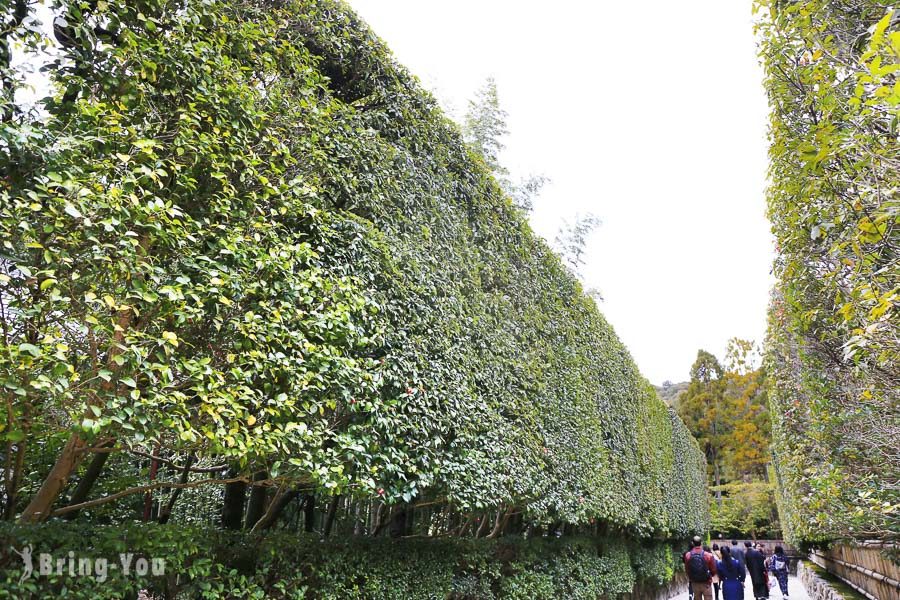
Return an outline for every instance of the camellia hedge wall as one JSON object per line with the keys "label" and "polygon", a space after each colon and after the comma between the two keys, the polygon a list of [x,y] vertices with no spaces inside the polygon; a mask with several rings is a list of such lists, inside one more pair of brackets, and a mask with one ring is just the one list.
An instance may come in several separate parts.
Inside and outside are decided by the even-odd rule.
{"label": "camellia hedge wall", "polygon": [[788,538],[799,544],[850,538],[896,538],[900,529],[900,349],[900,287],[900,233],[898,115],[900,104],[900,13],[883,2],[807,0],[791,2],[757,1],[760,12],[761,51],[771,109],[769,213],[777,246],[775,270],[778,280],[769,316],[768,365],[775,462],[783,525]]}
{"label": "camellia hedge wall", "polygon": [[[0,127],[0,227],[4,332],[0,357],[0,378],[11,408],[0,415],[7,471],[5,505],[23,521],[40,521],[61,510],[97,455],[152,456],[183,465],[188,486],[252,482],[278,494],[298,489],[324,496],[377,499],[388,505],[442,503],[464,513],[492,509],[543,523],[613,527],[639,538],[684,536],[705,530],[708,520],[704,455],[678,418],[658,398],[596,306],[514,207],[429,94],[393,59],[383,43],[344,5],[330,0],[70,2],[57,1],[56,54],[34,54],[42,42],[27,3],[23,20],[10,5],[7,38],[45,62],[54,92],[33,111],[12,93],[23,84],[22,61],[3,63],[5,119]],[[121,489],[104,488],[125,498],[152,476],[122,479]],[[189,465],[229,465],[197,480]]]}

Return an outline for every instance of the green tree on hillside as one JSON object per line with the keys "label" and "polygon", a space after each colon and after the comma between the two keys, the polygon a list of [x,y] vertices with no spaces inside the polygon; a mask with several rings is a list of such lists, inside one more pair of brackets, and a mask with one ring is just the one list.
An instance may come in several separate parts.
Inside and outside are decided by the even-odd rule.
{"label": "green tree on hillside", "polygon": [[724,399],[725,412],[728,416],[727,420],[729,433],[728,441],[724,446],[723,462],[731,480],[748,480],[767,477],[767,466],[771,459],[769,449],[771,431],[767,407],[768,399],[765,384],[765,372],[760,368],[744,374],[728,372],[726,376]]}
{"label": "green tree on hillside", "polygon": [[665,380],[661,385],[656,387],[657,392],[661,399],[669,406],[676,407],[680,396],[685,391],[689,385],[689,382],[681,382],[675,383],[669,380]]}
{"label": "green tree on hillside", "polygon": [[[712,485],[719,486],[721,482],[721,460],[726,436],[728,432],[723,422],[723,395],[724,391],[723,370],[715,356],[701,349],[691,369],[691,380],[688,388],[679,399],[678,412],[682,419],[698,440],[706,455],[708,462],[712,469]],[[721,492],[716,492],[717,502],[721,503]]]}
{"label": "green tree on hillside", "polygon": [[[768,478],[770,430],[764,370],[758,367],[758,349],[752,342],[735,338],[729,341],[724,365],[711,353],[701,350],[691,370],[691,383],[679,398],[677,411],[705,450],[710,468],[710,489],[716,499],[712,511],[714,527],[723,532],[739,531],[749,534],[777,529],[777,515],[773,514],[774,501],[773,488]],[[744,515],[736,521],[735,515]]]}

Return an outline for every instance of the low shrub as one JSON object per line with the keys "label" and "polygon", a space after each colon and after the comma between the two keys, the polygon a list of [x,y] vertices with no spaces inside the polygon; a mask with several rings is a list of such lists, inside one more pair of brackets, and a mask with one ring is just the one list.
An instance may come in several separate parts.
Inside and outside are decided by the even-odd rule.
{"label": "low shrub", "polygon": [[[665,584],[671,579],[675,553],[664,541],[638,547],[612,538],[501,538],[496,540],[355,538],[323,540],[319,537],[276,532],[264,536],[193,527],[157,526],[136,523],[112,527],[54,522],[35,526],[0,524],[0,598],[136,598],[140,590],[159,598],[286,598],[393,600],[433,599],[554,598],[588,599],[621,597],[640,584],[644,589]],[[134,570],[142,558],[151,565],[153,559],[165,559],[164,572],[139,573]],[[34,572],[26,577],[24,561],[19,554],[29,545]],[[40,570],[42,554],[52,557],[52,574]],[[79,560],[90,559],[92,567],[79,576]],[[98,559],[106,559],[106,569],[97,569]],[[56,559],[63,559],[63,569],[57,570]],[[124,571],[122,555],[132,570]]]}

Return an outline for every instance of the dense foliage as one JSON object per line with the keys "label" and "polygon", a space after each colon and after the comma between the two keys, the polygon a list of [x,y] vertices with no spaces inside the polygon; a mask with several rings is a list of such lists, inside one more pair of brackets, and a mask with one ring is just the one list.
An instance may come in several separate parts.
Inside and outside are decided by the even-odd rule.
{"label": "dense foliage", "polygon": [[771,377],[771,405],[782,515],[787,535],[795,541],[895,535],[900,531],[900,294],[900,226],[900,147],[898,141],[900,38],[898,11],[877,0],[808,0],[793,2],[757,1],[761,14],[761,51],[771,109],[769,214],[777,244],[775,270],[778,280],[770,311],[768,371]]}
{"label": "dense foliage", "polygon": [[[55,2],[54,53],[37,52],[47,41],[33,2],[6,3],[3,45],[32,59],[2,62],[4,120],[0,126],[0,268],[0,376],[6,409],[0,412],[5,513],[31,522],[64,515],[120,522],[140,516],[167,521],[181,495],[197,507],[219,503],[223,526],[265,529],[290,508],[327,533],[342,514],[353,533],[406,533],[414,510],[429,507],[419,522],[423,535],[498,536],[508,529],[622,531],[641,537],[683,536],[706,529],[704,456],[678,417],[661,403],[599,311],[490,175],[490,165],[469,149],[429,95],[394,61],[382,43],[342,3],[306,0]],[[30,110],[16,95],[24,83],[23,66],[42,60],[53,94]]]}
{"label": "dense foliage", "polygon": [[[563,598],[590,600],[654,588],[673,579],[677,558],[671,547],[661,543],[650,545],[628,544],[609,539],[587,538],[516,540],[387,540],[323,541],[313,537],[279,534],[259,536],[193,528],[127,526],[89,528],[46,524],[28,528],[0,526],[0,598],[57,597],[65,590],[67,598],[125,598],[143,589],[160,598],[242,598],[393,599],[402,600],[448,598],[556,599]],[[74,578],[50,574],[20,579],[23,569],[21,558],[10,550],[11,543],[17,550],[30,543],[36,569],[39,553],[65,558],[69,550],[77,551],[79,557],[108,560],[105,576],[98,577],[97,563],[91,563],[90,576]],[[139,559],[166,556],[165,575],[136,575],[134,566]],[[126,576],[121,568],[121,553],[130,554],[131,572]]]}
{"label": "dense foliage", "polygon": [[752,480],[748,482],[736,481],[714,487],[710,490],[716,499],[710,503],[711,522],[710,529],[715,535],[720,533],[726,538],[782,539],[782,532],[777,510],[775,491],[775,484],[760,480]]}

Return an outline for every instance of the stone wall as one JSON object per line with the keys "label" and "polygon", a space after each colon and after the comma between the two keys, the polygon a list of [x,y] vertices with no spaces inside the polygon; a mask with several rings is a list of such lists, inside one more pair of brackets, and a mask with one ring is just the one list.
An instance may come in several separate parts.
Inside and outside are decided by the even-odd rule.
{"label": "stone wall", "polygon": [[689,582],[686,576],[683,572],[678,572],[668,587],[658,590],[657,593],[652,600],[667,600],[670,598],[676,597],[687,591]]}
{"label": "stone wall", "polygon": [[649,590],[635,589],[634,593],[626,600],[667,600],[678,596],[687,592],[688,588],[688,579],[682,571],[678,571],[675,576],[668,586]]}
{"label": "stone wall", "polygon": [[801,561],[797,567],[798,577],[805,588],[810,600],[845,600],[844,596],[836,590],[826,581],[821,577],[808,565]]}
{"label": "stone wall", "polygon": [[836,545],[826,550],[813,550],[809,556],[811,561],[838,577],[864,596],[873,600],[900,600],[900,565],[897,558],[900,553],[900,545],[876,541]]}

